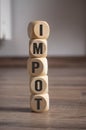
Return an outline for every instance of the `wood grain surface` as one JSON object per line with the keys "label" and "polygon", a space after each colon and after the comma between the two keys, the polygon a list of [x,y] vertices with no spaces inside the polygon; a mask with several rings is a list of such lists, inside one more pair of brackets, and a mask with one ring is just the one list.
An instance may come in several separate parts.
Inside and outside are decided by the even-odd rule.
{"label": "wood grain surface", "polygon": [[19,68],[0,68],[0,130],[86,130],[86,68],[58,68],[49,68],[49,86],[50,104],[50,108],[49,112],[41,113],[33,113],[31,112],[29,107],[30,107],[29,103],[30,99],[29,86],[29,79],[28,75],[27,70],[26,68],[21,68],[17,67]]}
{"label": "wood grain surface", "polygon": [[[66,57],[62,56],[64,57],[47,57],[48,61],[48,66],[51,67],[57,67],[55,68],[60,67],[62,68],[63,67],[85,67],[86,69],[86,56],[77,57],[73,56],[75,57]],[[22,67],[26,67],[27,65],[27,59],[30,57],[0,57],[0,67],[3,67],[1,68],[6,67],[20,67],[18,68]]]}

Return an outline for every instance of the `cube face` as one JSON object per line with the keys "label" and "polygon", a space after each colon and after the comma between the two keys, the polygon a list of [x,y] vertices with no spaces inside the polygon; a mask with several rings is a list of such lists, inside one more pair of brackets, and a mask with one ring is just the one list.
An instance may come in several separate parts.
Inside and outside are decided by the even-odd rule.
{"label": "cube face", "polygon": [[48,63],[46,58],[29,58],[28,62],[27,63],[27,67],[31,76],[37,76],[42,75],[46,75],[48,71]]}
{"label": "cube face", "polygon": [[44,39],[33,39],[35,40],[31,40],[29,43],[29,51],[30,57],[33,57],[31,58],[36,57],[34,58],[46,57],[47,55],[47,41]]}
{"label": "cube face", "polygon": [[39,95],[35,95],[31,96],[31,103],[30,101],[31,106],[31,110],[35,112],[43,112],[48,110],[49,108],[49,95],[47,94],[37,94]]}
{"label": "cube face", "polygon": [[30,82],[30,89],[32,94],[39,94],[48,93],[48,77],[46,74],[45,76],[31,77]]}
{"label": "cube face", "polygon": [[31,22],[28,27],[28,34],[31,39],[47,39],[49,37],[50,29],[48,23],[44,21],[33,21],[35,22]]}

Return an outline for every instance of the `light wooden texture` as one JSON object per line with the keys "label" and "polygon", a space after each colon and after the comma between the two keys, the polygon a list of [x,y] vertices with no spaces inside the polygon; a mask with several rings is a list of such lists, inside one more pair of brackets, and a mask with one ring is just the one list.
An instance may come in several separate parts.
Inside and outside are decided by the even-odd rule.
{"label": "light wooden texture", "polygon": [[31,92],[33,94],[39,94],[48,93],[48,77],[46,74],[45,76],[41,76],[33,77],[30,78],[30,86],[29,84]]}
{"label": "light wooden texture", "polygon": [[45,21],[35,21],[31,22],[28,26],[28,34],[31,40],[32,39],[47,39],[48,38],[50,33],[50,29],[48,23]]}
{"label": "light wooden texture", "polygon": [[86,67],[82,68],[78,67],[74,68],[69,68],[65,67],[67,68],[49,68],[49,90],[50,104],[50,108],[48,112],[42,113],[32,113],[29,108],[30,108],[29,82],[27,70],[26,68],[1,68],[0,71],[0,130],[86,130]]}
{"label": "light wooden texture", "polygon": [[49,110],[49,95],[47,94],[35,94],[37,95],[32,95],[30,101],[31,106],[30,104],[31,107],[31,110],[35,112],[44,112]]}
{"label": "light wooden texture", "polygon": [[37,76],[46,75],[48,71],[48,63],[46,58],[29,58],[27,62],[27,67],[29,74],[29,75],[33,76]]}
{"label": "light wooden texture", "polygon": [[32,57],[38,58],[42,57],[46,57],[47,55],[47,41],[44,39],[33,39],[35,40],[30,40],[29,45],[29,56]]}

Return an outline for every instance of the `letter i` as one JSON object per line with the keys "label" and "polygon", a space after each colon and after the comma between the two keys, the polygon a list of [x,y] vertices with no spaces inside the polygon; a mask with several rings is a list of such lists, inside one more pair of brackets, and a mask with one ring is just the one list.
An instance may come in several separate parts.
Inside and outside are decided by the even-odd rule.
{"label": "letter i", "polygon": [[49,36],[50,30],[48,23],[44,21],[33,21],[35,22],[31,22],[28,27],[28,34],[30,38],[29,45],[29,55],[30,57],[27,63],[27,65],[30,77],[30,90],[31,94],[30,103],[31,110],[35,112],[41,112],[48,111],[49,109],[49,102],[48,85],[48,62],[46,56],[47,58],[47,40]]}

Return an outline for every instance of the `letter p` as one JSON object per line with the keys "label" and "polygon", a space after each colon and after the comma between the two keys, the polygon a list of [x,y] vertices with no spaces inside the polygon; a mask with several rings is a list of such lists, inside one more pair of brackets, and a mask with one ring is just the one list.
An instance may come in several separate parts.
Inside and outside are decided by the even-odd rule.
{"label": "letter p", "polygon": [[39,68],[40,67],[39,62],[32,62],[32,73],[35,73],[35,70]]}

